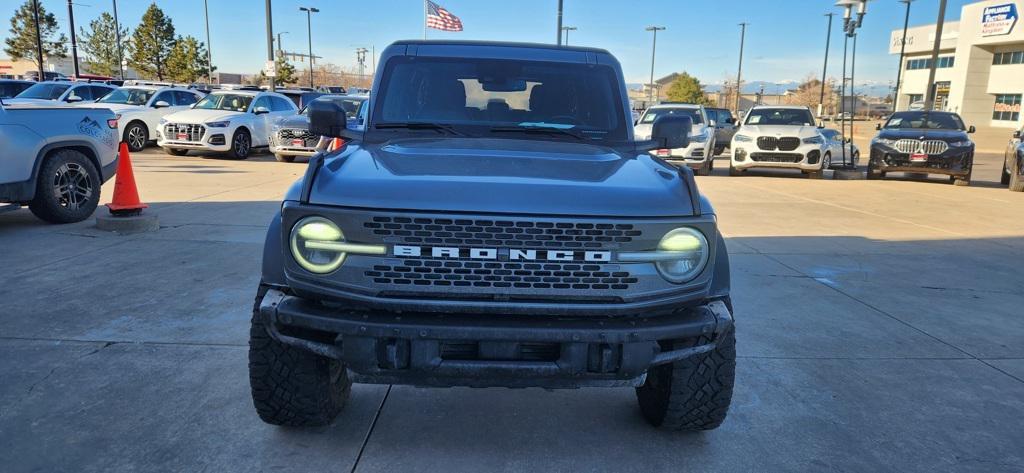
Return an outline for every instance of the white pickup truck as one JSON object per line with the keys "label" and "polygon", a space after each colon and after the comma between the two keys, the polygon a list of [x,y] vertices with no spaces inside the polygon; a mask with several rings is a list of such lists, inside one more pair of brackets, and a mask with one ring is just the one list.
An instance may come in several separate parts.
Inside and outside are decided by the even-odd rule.
{"label": "white pickup truck", "polygon": [[68,223],[82,221],[91,215],[99,203],[101,185],[116,173],[118,138],[117,134],[118,124],[115,114],[107,109],[91,108],[13,106],[0,104],[0,210],[11,210],[27,205],[35,216],[52,223]]}

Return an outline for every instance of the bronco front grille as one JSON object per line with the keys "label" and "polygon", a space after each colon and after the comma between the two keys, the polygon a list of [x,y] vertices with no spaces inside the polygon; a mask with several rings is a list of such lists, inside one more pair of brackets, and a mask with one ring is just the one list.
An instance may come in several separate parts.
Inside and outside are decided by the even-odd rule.
{"label": "bronco front grille", "polygon": [[919,153],[931,155],[940,155],[948,150],[948,145],[945,141],[937,140],[927,140],[901,139],[895,142],[895,148],[902,153],[913,154]]}
{"label": "bronco front grille", "polygon": [[419,245],[441,245],[458,247],[478,245],[513,248],[615,249],[643,234],[631,224],[602,224],[535,221],[386,217],[373,217],[370,221],[364,222],[364,227],[388,243]]}
{"label": "bronco front grille", "polygon": [[418,286],[453,286],[486,288],[553,289],[595,290],[626,290],[638,282],[638,278],[631,276],[629,272],[607,270],[604,265],[589,264],[492,262],[440,260],[418,260],[408,259],[396,264],[377,264],[364,274],[378,284]]}
{"label": "bronco front grille", "polygon": [[184,141],[201,142],[206,130],[205,126],[196,124],[184,124],[170,123],[165,125],[164,133],[166,140],[179,141]]}

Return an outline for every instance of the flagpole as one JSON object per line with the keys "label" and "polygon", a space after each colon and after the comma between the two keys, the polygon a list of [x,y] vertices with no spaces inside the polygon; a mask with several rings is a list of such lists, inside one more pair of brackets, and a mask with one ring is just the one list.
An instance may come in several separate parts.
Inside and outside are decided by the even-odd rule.
{"label": "flagpole", "polygon": [[424,8],[423,27],[423,39],[426,40],[427,38],[427,22],[428,8],[427,1],[429,0],[424,0],[423,4]]}

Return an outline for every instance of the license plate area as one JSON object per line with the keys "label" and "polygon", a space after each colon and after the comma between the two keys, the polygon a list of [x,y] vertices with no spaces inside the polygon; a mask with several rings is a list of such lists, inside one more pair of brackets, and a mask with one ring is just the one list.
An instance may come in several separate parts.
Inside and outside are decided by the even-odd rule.
{"label": "license plate area", "polygon": [[291,142],[292,146],[300,147],[304,146],[304,140],[300,139],[292,139]]}
{"label": "license plate area", "polygon": [[915,153],[910,155],[910,161],[913,162],[926,162],[928,158],[928,154],[916,153]]}
{"label": "license plate area", "polygon": [[181,132],[177,133],[177,140],[186,141],[188,140],[188,136],[187,133],[179,133]]}

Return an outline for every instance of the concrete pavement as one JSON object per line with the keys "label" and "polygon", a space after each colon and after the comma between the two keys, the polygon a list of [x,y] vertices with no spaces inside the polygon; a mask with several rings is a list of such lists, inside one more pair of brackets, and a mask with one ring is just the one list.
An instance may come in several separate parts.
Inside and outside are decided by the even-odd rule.
{"label": "concrete pavement", "polygon": [[738,344],[737,389],[729,417],[718,431],[674,436],[650,428],[642,421],[631,389],[557,391],[488,389],[435,389],[356,385],[347,409],[332,426],[321,429],[282,429],[262,424],[251,407],[246,368],[247,330],[265,226],[284,192],[306,166],[278,163],[265,154],[246,161],[164,156],[158,149],[133,156],[142,196],[161,217],[161,231],[124,237],[96,231],[88,223],[60,226],[43,225],[25,210],[0,214],[0,291],[4,326],[0,339],[0,463],[5,471],[644,471],[1024,471],[1024,270],[1024,197],[998,186],[998,156],[979,156],[972,188],[953,187],[943,180],[813,181],[786,172],[756,172],[735,179],[724,175],[724,161],[713,176],[697,178],[702,191],[714,201],[732,256]]}

